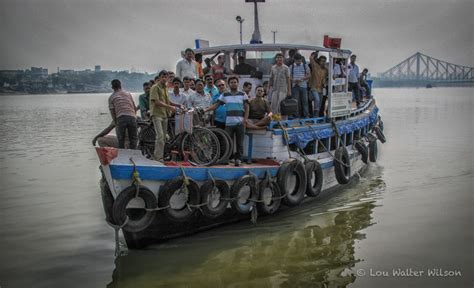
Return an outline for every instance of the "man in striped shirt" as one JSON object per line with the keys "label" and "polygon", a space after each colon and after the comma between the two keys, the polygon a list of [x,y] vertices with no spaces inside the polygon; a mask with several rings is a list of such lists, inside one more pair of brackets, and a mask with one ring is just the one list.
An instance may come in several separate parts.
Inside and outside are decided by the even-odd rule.
{"label": "man in striped shirt", "polygon": [[240,166],[243,152],[245,129],[245,124],[247,120],[249,108],[248,103],[248,94],[238,90],[239,79],[232,75],[228,80],[230,91],[223,93],[215,104],[205,109],[205,111],[214,110],[221,105],[225,103],[226,111],[226,115],[225,130],[232,138],[236,137],[236,152],[234,156],[235,162],[235,166]]}
{"label": "man in striped shirt", "polygon": [[125,148],[125,139],[127,132],[130,143],[128,148],[132,149],[136,149],[138,137],[137,134],[136,111],[136,106],[130,93],[122,90],[121,83],[118,79],[111,80],[111,85],[114,92],[108,99],[110,113],[116,126],[116,131],[118,142],[118,148]]}
{"label": "man in striped shirt", "polygon": [[298,100],[298,109],[301,117],[308,118],[309,116],[309,107],[307,87],[308,87],[308,80],[310,77],[310,70],[307,64],[303,62],[303,56],[297,52],[294,57],[294,63],[290,65],[289,69],[292,86],[291,93],[293,98]]}

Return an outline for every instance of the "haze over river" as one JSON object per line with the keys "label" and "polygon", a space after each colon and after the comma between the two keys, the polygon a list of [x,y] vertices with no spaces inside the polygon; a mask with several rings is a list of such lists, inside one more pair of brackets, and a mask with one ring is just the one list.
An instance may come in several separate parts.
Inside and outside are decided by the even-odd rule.
{"label": "haze over river", "polygon": [[106,94],[34,95],[0,96],[0,180],[0,287],[316,287],[472,287],[473,283],[473,143],[473,88],[374,89],[374,93],[385,125],[386,144],[379,143],[379,159],[351,184],[320,199],[266,218],[259,218],[256,226],[246,221],[153,246],[141,251],[129,251],[128,255],[114,259],[114,231],[106,224],[99,191],[99,163],[91,142],[93,137],[110,123]]}

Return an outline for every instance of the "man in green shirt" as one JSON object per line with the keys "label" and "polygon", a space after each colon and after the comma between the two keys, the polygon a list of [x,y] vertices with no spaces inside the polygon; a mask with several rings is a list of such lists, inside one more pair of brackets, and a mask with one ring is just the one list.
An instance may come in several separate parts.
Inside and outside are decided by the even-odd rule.
{"label": "man in green shirt", "polygon": [[150,112],[156,133],[154,154],[153,158],[158,161],[162,161],[163,159],[164,150],[167,128],[168,122],[168,118],[171,114],[171,112],[175,112],[177,107],[183,109],[182,105],[172,103],[169,99],[167,86],[168,74],[167,70],[161,70],[158,75],[158,81],[151,87],[150,96]]}
{"label": "man in green shirt", "polygon": [[140,114],[142,119],[147,119],[148,117],[147,113],[150,109],[149,107],[150,89],[151,87],[149,82],[145,82],[144,84],[143,82],[143,88],[144,94],[141,94],[139,97],[139,106]]}

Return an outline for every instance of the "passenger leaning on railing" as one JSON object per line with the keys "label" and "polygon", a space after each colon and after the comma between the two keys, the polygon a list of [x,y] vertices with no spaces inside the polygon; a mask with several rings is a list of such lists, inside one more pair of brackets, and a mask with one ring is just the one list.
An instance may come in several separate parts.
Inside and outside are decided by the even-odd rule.
{"label": "passenger leaning on railing", "polygon": [[179,104],[175,104],[170,101],[166,85],[168,76],[168,72],[166,70],[162,70],[158,75],[158,82],[152,86],[150,93],[150,103],[151,115],[156,133],[154,154],[153,157],[155,160],[162,161],[163,157],[166,134],[168,123],[168,117],[170,116],[171,112],[175,112],[177,106],[182,109],[185,108]]}

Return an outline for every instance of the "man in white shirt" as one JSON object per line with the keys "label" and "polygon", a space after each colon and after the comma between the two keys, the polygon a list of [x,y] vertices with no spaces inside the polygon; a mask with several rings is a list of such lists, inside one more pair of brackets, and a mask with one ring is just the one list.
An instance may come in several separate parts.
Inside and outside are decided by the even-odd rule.
{"label": "man in white shirt", "polygon": [[181,79],[182,79],[187,76],[188,77],[192,79],[194,79],[198,78],[198,73],[196,63],[194,60],[194,53],[192,49],[188,48],[185,51],[185,53],[184,58],[177,63],[176,68],[176,76]]}
{"label": "man in white shirt", "polygon": [[175,104],[181,105],[184,107],[188,106],[187,105],[187,98],[182,92],[180,88],[181,84],[181,82],[179,78],[175,77],[173,80],[174,89],[173,87],[173,89],[169,94],[170,101]]}
{"label": "man in white shirt", "polygon": [[353,54],[350,58],[350,63],[348,66],[349,71],[348,76],[348,85],[349,91],[353,91],[355,98],[357,106],[358,108],[360,105],[360,96],[359,77],[360,77],[359,73],[359,69],[358,65],[355,64],[356,59],[356,55]]}

